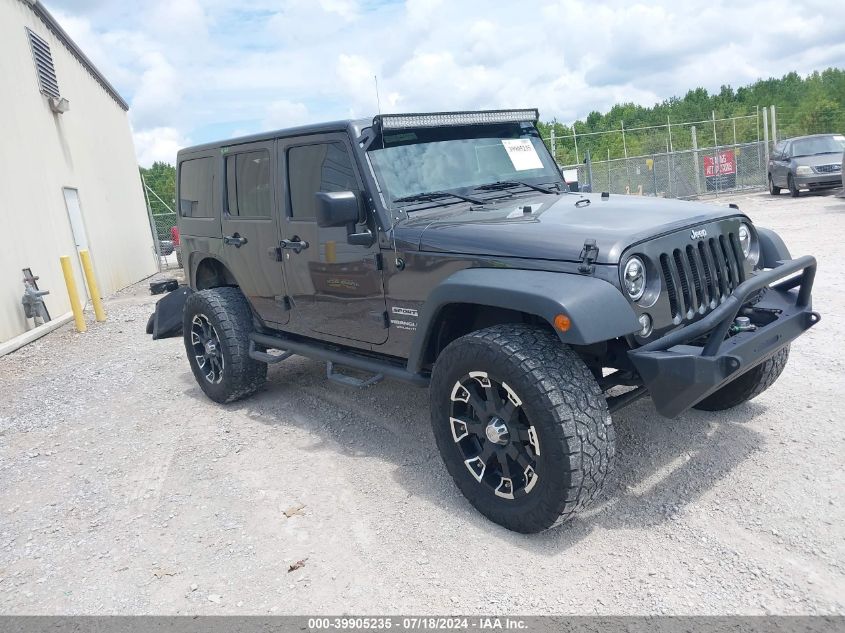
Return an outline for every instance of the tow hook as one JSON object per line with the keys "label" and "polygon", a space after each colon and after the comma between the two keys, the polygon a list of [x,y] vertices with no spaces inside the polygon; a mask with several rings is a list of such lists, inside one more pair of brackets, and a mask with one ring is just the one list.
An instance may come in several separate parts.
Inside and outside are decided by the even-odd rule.
{"label": "tow hook", "polygon": [[739,316],[735,318],[735,319],[730,329],[730,334],[735,334],[740,332],[753,331],[757,330],[757,326],[751,323],[750,318],[745,316]]}

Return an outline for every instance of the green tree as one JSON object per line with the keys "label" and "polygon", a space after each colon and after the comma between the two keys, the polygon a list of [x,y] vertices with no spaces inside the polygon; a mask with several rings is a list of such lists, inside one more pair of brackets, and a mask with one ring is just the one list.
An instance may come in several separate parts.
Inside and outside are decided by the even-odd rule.
{"label": "green tree", "polygon": [[154,195],[149,194],[150,205],[153,215],[159,215],[168,214],[175,209],[175,184],[176,172],[175,167],[167,163],[157,161],[149,168],[139,168],[142,176],[147,185],[161,200]]}

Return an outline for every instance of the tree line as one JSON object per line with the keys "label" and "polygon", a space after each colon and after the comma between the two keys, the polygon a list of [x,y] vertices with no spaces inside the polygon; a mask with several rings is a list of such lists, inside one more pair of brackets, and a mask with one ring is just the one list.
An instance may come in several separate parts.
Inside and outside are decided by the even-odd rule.
{"label": "tree line", "polygon": [[[793,71],[780,78],[761,79],[750,85],[736,88],[724,84],[717,93],[710,94],[704,87],[691,90],[682,97],[673,97],[649,107],[628,103],[617,104],[604,114],[594,111],[570,126],[555,120],[538,123],[542,136],[547,139],[555,132],[556,158],[561,164],[574,164],[576,160],[574,129],[578,145],[577,161],[583,161],[585,149],[589,149],[593,159],[622,158],[627,148],[628,157],[666,152],[669,141],[669,123],[671,123],[671,148],[676,151],[693,148],[691,122],[695,122],[698,148],[736,143],[748,143],[763,139],[762,114],[758,117],[758,110],[775,105],[779,138],[814,133],[845,133],[845,69],[829,68],[803,77]],[[624,141],[621,131],[623,123],[626,130]],[[712,119],[715,112],[715,136]]]}

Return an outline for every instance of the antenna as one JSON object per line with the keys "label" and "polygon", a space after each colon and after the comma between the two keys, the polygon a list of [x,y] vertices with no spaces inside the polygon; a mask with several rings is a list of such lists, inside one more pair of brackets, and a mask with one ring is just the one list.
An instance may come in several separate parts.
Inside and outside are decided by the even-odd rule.
{"label": "antenna", "polygon": [[[401,270],[400,265],[400,260],[396,244],[395,229],[397,223],[401,217],[394,215],[393,202],[388,195],[386,199],[388,212],[391,218],[391,228],[390,226],[391,239],[394,252],[394,260],[397,267]],[[378,78],[376,73],[374,80],[378,114],[381,115],[381,111],[378,84]],[[385,149],[384,134],[384,130],[383,125],[379,125],[382,145],[382,149]]]}
{"label": "antenna", "polygon": [[377,102],[377,106],[378,114],[381,115],[380,101],[378,85],[378,80],[377,75],[374,75],[375,87],[376,96]]}

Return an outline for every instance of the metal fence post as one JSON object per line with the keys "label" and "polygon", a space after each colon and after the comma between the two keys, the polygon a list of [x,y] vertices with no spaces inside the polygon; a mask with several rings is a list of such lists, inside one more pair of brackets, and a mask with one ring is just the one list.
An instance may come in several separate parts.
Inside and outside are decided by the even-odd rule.
{"label": "metal fence post", "polygon": [[771,115],[771,138],[773,144],[777,144],[777,137],[778,139],[776,120],[776,110],[775,105],[770,105]]}
{"label": "metal fence post", "polygon": [[623,145],[623,149],[625,161],[626,175],[626,184],[630,186],[630,176],[628,160],[628,156],[624,124],[624,120],[621,120],[621,126]]}
{"label": "metal fence post", "polygon": [[701,176],[699,166],[699,158],[696,127],[691,125],[691,137],[693,149],[694,163],[694,167],[696,175],[696,188],[697,194],[701,194]]}
{"label": "metal fence post", "polygon": [[557,162],[556,151],[556,144],[554,124],[552,124],[551,132],[550,137],[550,145],[551,153],[555,162]]}
{"label": "metal fence post", "polygon": [[667,153],[673,151],[673,147],[671,131],[671,125],[670,118],[667,114],[667,124],[668,134],[667,149]]}
{"label": "metal fence post", "polygon": [[591,156],[589,148],[585,150],[585,162],[587,170],[587,177],[591,192],[593,189],[593,182],[592,163]]}
{"label": "metal fence post", "polygon": [[667,160],[668,186],[668,197],[672,198],[672,168],[671,164],[673,159],[670,149],[671,149],[671,144],[668,139],[666,147],[667,149],[666,156]]}
{"label": "metal fence post", "polygon": [[714,147],[718,147],[717,135],[716,130],[716,122],[715,111],[712,111],[713,134],[714,136]]}
{"label": "metal fence post", "polygon": [[765,162],[764,164],[767,168],[769,160],[769,133],[767,109],[765,107],[762,112],[763,114],[763,123],[764,145],[764,158]]}
{"label": "metal fence post", "polygon": [[575,125],[573,122],[573,136],[576,158],[576,164],[580,164],[580,161],[577,142],[577,136],[575,130]]}

